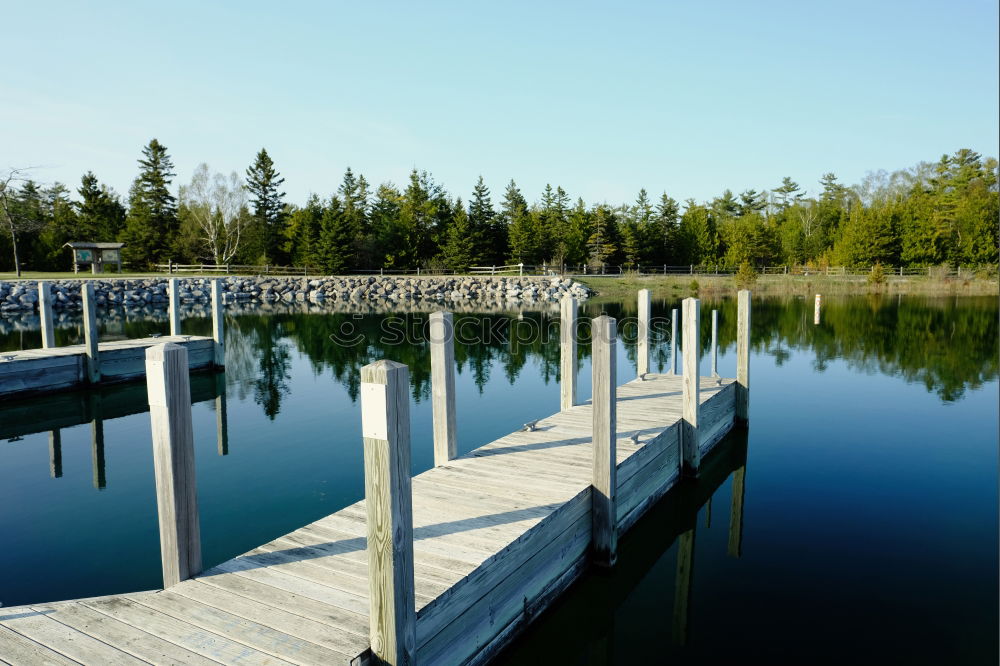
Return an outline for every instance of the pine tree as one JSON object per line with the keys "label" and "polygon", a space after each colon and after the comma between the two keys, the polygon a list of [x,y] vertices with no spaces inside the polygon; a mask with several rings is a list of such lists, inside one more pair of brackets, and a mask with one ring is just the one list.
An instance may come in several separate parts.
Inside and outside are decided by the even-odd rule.
{"label": "pine tree", "polygon": [[578,198],[574,207],[568,212],[566,228],[562,238],[564,262],[568,264],[584,264],[588,258],[588,251],[587,244],[590,237],[590,218],[582,198]]}
{"label": "pine tree", "polygon": [[526,201],[512,179],[506,189],[500,215],[505,224],[508,231],[509,249],[509,255],[512,260],[521,263],[530,263],[537,251],[538,245],[534,225],[530,217]]}
{"label": "pine tree", "polygon": [[374,262],[372,266],[394,267],[403,265],[402,261],[405,257],[405,232],[400,221],[400,206],[402,195],[392,184],[382,184],[377,188],[369,215],[374,241],[373,247],[376,253],[373,257]]}
{"label": "pine tree", "polygon": [[351,223],[345,212],[343,204],[338,197],[333,196],[326,207],[320,222],[319,244],[317,255],[320,265],[324,271],[330,274],[343,274],[351,267],[353,255]]}
{"label": "pine tree", "polygon": [[497,243],[502,242],[501,248],[506,247],[506,235],[498,235],[494,220],[496,213],[492,206],[490,191],[486,186],[482,176],[479,176],[470,201],[468,214],[470,227],[470,232],[473,242],[472,262],[481,265],[488,264],[492,265],[495,261],[502,261],[502,257],[495,258]]}
{"label": "pine tree", "polygon": [[114,241],[124,226],[126,212],[117,195],[105,186],[100,185],[97,178],[92,172],[88,171],[81,179],[81,185],[77,191],[81,199],[76,205],[78,216],[78,233],[82,239],[104,242]]}
{"label": "pine tree", "polygon": [[467,213],[459,197],[453,207],[454,212],[453,219],[446,233],[446,241],[441,254],[441,258],[446,267],[459,272],[466,272],[471,264],[474,255],[475,247],[470,216]]}
{"label": "pine tree", "polygon": [[285,247],[285,252],[295,266],[319,266],[322,262],[319,256],[320,243],[319,238],[324,209],[319,197],[315,194],[310,194],[305,206],[290,212],[286,229],[288,240]]}
{"label": "pine tree", "polygon": [[154,138],[143,150],[143,158],[139,160],[140,172],[130,189],[128,214],[121,239],[126,243],[125,256],[132,264],[146,265],[167,260],[178,229],[176,199],[170,192],[169,187],[174,176],[173,165],[166,148]]}
{"label": "pine tree", "polygon": [[287,258],[284,254],[282,244],[282,233],[284,218],[284,193],[279,190],[285,179],[275,169],[273,161],[265,149],[261,148],[255,158],[254,162],[246,171],[246,185],[251,197],[251,203],[253,211],[253,229],[251,235],[252,241],[248,243],[247,254],[264,263],[282,263]]}
{"label": "pine tree", "polygon": [[657,247],[656,262],[666,264],[677,263],[679,254],[679,246],[677,234],[679,219],[679,203],[664,192],[657,207],[654,224],[656,240],[655,246]]}
{"label": "pine tree", "polygon": [[594,207],[592,218],[592,231],[587,244],[589,262],[591,266],[602,267],[611,260],[617,251],[614,215],[606,205],[600,204]]}

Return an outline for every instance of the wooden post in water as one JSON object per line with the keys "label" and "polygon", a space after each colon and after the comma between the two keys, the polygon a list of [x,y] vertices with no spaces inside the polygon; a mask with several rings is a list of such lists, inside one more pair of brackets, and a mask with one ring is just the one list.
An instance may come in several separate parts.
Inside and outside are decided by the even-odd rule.
{"label": "wooden post in water", "polygon": [[84,334],[85,340],[85,377],[90,384],[97,384],[101,379],[99,351],[99,342],[96,315],[96,304],[93,284],[88,280],[82,289]]}
{"label": "wooden post in water", "polygon": [[149,347],[146,351],[147,392],[149,400],[164,589],[200,573],[202,566],[191,403],[187,348],[169,343]]}
{"label": "wooden post in water", "polygon": [[224,318],[224,305],[222,299],[221,282],[217,279],[211,281],[212,332],[214,343],[214,358],[213,362],[216,367],[220,368],[225,366],[225,355]]}
{"label": "wooden post in water", "polygon": [[820,294],[815,294],[814,313],[814,325],[820,325],[821,308],[821,304],[822,298]]}
{"label": "wooden post in water", "polygon": [[682,646],[687,643],[689,631],[689,608],[692,595],[693,569],[696,528],[696,518],[690,529],[678,536],[677,565],[675,584],[675,589],[673,638],[675,643]]}
{"label": "wooden post in water", "polygon": [[61,439],[61,433],[59,429],[55,429],[49,432],[50,473],[52,478],[58,478],[62,477],[62,462]]}
{"label": "wooden post in water", "polygon": [[224,373],[217,373],[215,377],[217,396],[215,402],[216,409],[217,433],[217,446],[218,454],[222,456],[228,455],[229,450],[228,443],[228,425],[227,402],[225,375]]}
{"label": "wooden post in water", "polygon": [[435,466],[442,466],[457,457],[455,386],[454,335],[453,316],[451,312],[440,311],[430,314],[429,337],[431,351],[434,460]]}
{"label": "wooden post in water", "polygon": [[599,566],[610,567],[616,562],[617,546],[617,509],[616,504],[617,482],[616,435],[616,320],[603,314],[592,321],[592,358],[593,468],[592,493],[592,560]]}
{"label": "wooden post in water", "polygon": [[42,347],[46,349],[55,347],[54,332],[54,326],[52,308],[52,299],[49,282],[41,281],[38,284],[38,305],[41,325]]}
{"label": "wooden post in water", "polygon": [[711,321],[712,326],[711,333],[711,377],[719,377],[717,366],[718,338],[718,310],[713,309]]}
{"label": "wooden post in water", "polygon": [[738,294],[737,341],[737,378],[735,423],[744,426],[748,424],[749,393],[749,356],[751,321],[751,291],[742,289]]}
{"label": "wooden post in water", "polygon": [[560,329],[560,376],[561,380],[560,389],[560,410],[566,410],[576,405],[577,393],[577,306],[576,299],[571,296],[565,296],[561,302]]}
{"label": "wooden post in water", "polygon": [[172,278],[168,280],[169,290],[169,302],[168,311],[170,331],[170,336],[177,336],[181,334],[180,301],[177,278]]}
{"label": "wooden post in water", "polygon": [[679,316],[677,308],[671,310],[671,321],[672,325],[671,330],[671,361],[669,374],[676,375],[677,373],[677,358],[678,336],[678,322]]}
{"label": "wooden post in water", "polygon": [[637,352],[637,373],[640,378],[649,372],[649,330],[651,305],[650,290],[643,289],[638,291],[638,329]]}
{"label": "wooden post in water", "polygon": [[732,497],[727,551],[729,556],[740,558],[742,550],[743,514],[745,487],[746,466],[745,464],[733,472]]}
{"label": "wooden post in water", "polygon": [[685,298],[683,303],[683,396],[681,432],[682,453],[681,460],[681,471],[684,475],[697,476],[700,460],[699,424],[700,394],[699,344],[700,336],[700,300],[693,298]]}
{"label": "wooden post in water", "polygon": [[415,614],[410,437],[408,366],[388,360],[381,360],[361,368],[361,398],[365,469],[365,493],[367,513],[367,544],[369,566],[370,630],[371,649],[377,663],[400,665],[415,663]]}

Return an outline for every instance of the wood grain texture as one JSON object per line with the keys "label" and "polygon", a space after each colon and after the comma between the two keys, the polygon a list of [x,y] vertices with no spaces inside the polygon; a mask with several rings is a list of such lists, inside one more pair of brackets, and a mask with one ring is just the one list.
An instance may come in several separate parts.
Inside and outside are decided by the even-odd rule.
{"label": "wood grain texture", "polygon": [[432,382],[432,404],[434,460],[435,466],[441,466],[457,456],[455,389],[454,332],[452,312],[439,311],[431,314],[429,320],[429,338],[431,350]]}
{"label": "wood grain texture", "polygon": [[[369,558],[370,637],[372,653],[377,663],[404,665],[414,664],[416,658],[413,544],[409,401],[409,373],[405,365],[382,359],[361,369],[364,434],[365,500],[367,512],[367,546]],[[371,437],[372,429],[386,433],[386,438]],[[380,390],[382,400],[372,399]]]}
{"label": "wood grain texture", "polygon": [[177,336],[181,335],[180,300],[178,279],[171,277],[168,281],[168,294],[169,298],[168,309],[169,328],[171,336]]}
{"label": "wood grain texture", "polygon": [[213,362],[215,366],[220,368],[225,366],[225,346],[224,323],[224,304],[222,298],[221,280],[216,279],[211,281],[212,336],[214,343]]}
{"label": "wood grain texture", "polygon": [[641,377],[650,371],[649,361],[650,357],[649,340],[649,330],[651,311],[651,301],[650,290],[643,289],[638,291],[637,352],[637,375]]}
{"label": "wood grain texture", "polygon": [[95,384],[101,380],[101,375],[99,345],[99,337],[96,316],[96,302],[93,284],[88,282],[82,290],[83,317],[84,335],[85,340],[84,347],[85,361],[84,359],[85,379],[88,383]]}
{"label": "wood grain texture", "polygon": [[41,328],[42,348],[55,348],[54,325],[52,310],[52,298],[50,284],[44,280],[38,283],[38,304]]}
{"label": "wood grain texture", "polygon": [[700,300],[686,297],[683,302],[683,417],[681,434],[682,452],[681,471],[683,475],[696,476],[700,461],[699,424],[699,414],[701,403],[699,392],[701,387],[699,356],[700,332]]}
{"label": "wood grain texture", "polygon": [[560,400],[561,410],[565,410],[575,406],[577,398],[577,300],[569,295],[562,299],[560,306]]}
{"label": "wood grain texture", "polygon": [[593,397],[592,401],[593,437],[592,519],[593,525],[592,558],[600,566],[610,567],[615,563],[617,554],[617,516],[616,497],[617,493],[616,424],[617,403],[616,392],[616,342],[617,334],[616,319],[603,315],[594,319],[592,323],[592,375]]}
{"label": "wood grain texture", "polygon": [[747,425],[749,413],[749,367],[751,320],[751,291],[742,289],[738,292],[737,337],[737,365],[736,422],[740,425]]}
{"label": "wood grain texture", "polygon": [[201,572],[200,522],[198,508],[187,350],[182,346],[169,343],[151,347],[146,350],[147,389],[150,413],[164,589]]}

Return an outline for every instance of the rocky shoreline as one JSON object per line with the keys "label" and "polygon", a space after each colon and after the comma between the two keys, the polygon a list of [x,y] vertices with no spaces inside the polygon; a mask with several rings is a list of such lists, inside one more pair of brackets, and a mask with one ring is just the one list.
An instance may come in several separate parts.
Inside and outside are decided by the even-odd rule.
{"label": "rocky shoreline", "polygon": [[[214,279],[221,281],[224,303],[269,303],[278,302],[323,304],[328,303],[387,306],[421,303],[480,304],[489,306],[540,304],[559,301],[567,294],[582,300],[591,296],[591,289],[567,278],[527,277],[445,276],[435,277],[390,277],[372,276],[305,278],[289,277],[249,277],[227,276],[216,278],[192,277],[178,279],[181,303],[207,303],[210,298],[210,283]],[[82,310],[81,285],[86,282],[94,283],[97,306],[137,309],[166,307],[168,300],[167,278],[100,278],[91,280],[65,279],[49,281],[54,310]],[[36,281],[0,282],[0,313],[19,313],[37,310],[38,297]]]}

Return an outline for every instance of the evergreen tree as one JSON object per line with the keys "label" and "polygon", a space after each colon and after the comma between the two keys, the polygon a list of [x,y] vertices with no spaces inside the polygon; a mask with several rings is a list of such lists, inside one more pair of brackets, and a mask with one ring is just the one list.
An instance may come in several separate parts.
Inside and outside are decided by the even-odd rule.
{"label": "evergreen tree", "polygon": [[287,216],[288,224],[286,231],[287,240],[285,248],[285,254],[290,257],[292,264],[298,266],[320,266],[322,261],[319,255],[320,243],[319,239],[324,209],[319,197],[315,194],[310,194],[305,206],[293,211]]}
{"label": "evergreen tree", "polygon": [[587,244],[589,264],[594,267],[602,267],[613,260],[618,248],[616,243],[617,239],[614,215],[608,207],[602,203],[593,208],[592,223],[592,231]]}
{"label": "evergreen tree", "polygon": [[472,256],[471,261],[479,265],[492,264],[497,261],[502,261],[502,257],[496,257],[496,247],[506,247],[506,234],[497,234],[498,228],[495,223],[496,212],[493,208],[490,195],[490,191],[486,186],[481,174],[473,190],[468,213],[471,237],[473,244]]}
{"label": "evergreen tree", "polygon": [[282,240],[282,233],[284,218],[284,193],[279,190],[285,179],[275,169],[273,161],[265,149],[261,148],[255,158],[254,162],[246,171],[246,186],[250,194],[253,213],[253,227],[250,235],[252,240],[248,244],[247,253],[257,256],[252,260],[264,263],[283,263],[287,258],[283,251]]}
{"label": "evergreen tree", "polygon": [[343,274],[349,269],[352,263],[353,254],[351,222],[347,216],[342,201],[335,195],[326,207],[320,222],[319,243],[317,254],[321,268],[329,274]]}
{"label": "evergreen tree", "polygon": [[170,192],[169,187],[174,176],[173,165],[166,148],[154,138],[143,150],[143,158],[139,159],[140,172],[132,185],[129,195],[129,209],[121,239],[126,243],[125,256],[132,264],[146,265],[167,260],[178,229],[176,199]]}
{"label": "evergreen tree", "polygon": [[508,230],[510,255],[511,260],[521,263],[530,263],[538,251],[539,246],[535,226],[530,218],[527,202],[512,179],[506,189],[504,199],[501,206],[500,216],[503,220]]}
{"label": "evergreen tree", "polygon": [[81,185],[77,191],[81,199],[76,205],[78,217],[78,233],[82,239],[102,242],[109,242],[114,240],[124,227],[126,212],[117,195],[106,186],[100,185],[97,178],[92,172],[88,171],[81,179]]}
{"label": "evergreen tree", "polygon": [[677,235],[679,218],[679,207],[678,202],[664,192],[661,196],[654,219],[655,241],[654,246],[657,250],[654,254],[654,262],[666,264],[676,263],[679,259],[679,240]]}
{"label": "evergreen tree", "polygon": [[453,219],[446,233],[446,241],[441,254],[442,260],[446,267],[459,272],[467,272],[474,256],[475,246],[470,216],[467,214],[460,198],[458,198],[453,208],[454,212]]}

